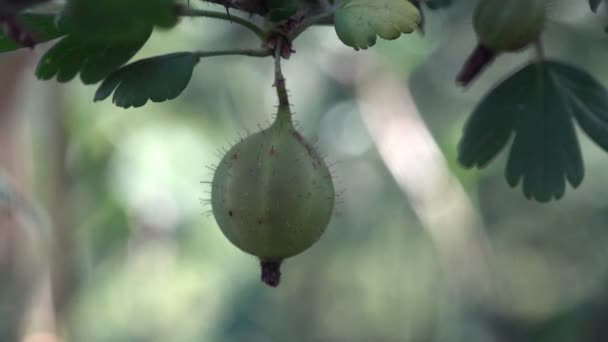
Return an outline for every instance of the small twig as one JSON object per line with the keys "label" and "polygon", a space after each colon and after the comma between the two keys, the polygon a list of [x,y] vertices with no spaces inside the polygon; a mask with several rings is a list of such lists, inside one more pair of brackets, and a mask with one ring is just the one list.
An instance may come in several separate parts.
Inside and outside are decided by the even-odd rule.
{"label": "small twig", "polygon": [[250,21],[244,18],[237,16],[232,15],[225,12],[213,11],[197,9],[180,6],[178,9],[178,16],[197,17],[204,17],[217,19],[231,22],[242,26],[248,29],[258,36],[261,40],[265,40],[266,36],[266,32],[261,28],[257,25]]}
{"label": "small twig", "polygon": [[234,49],[228,50],[206,51],[199,51],[193,52],[199,59],[201,58],[219,56],[237,56],[262,57],[267,57],[272,55],[272,50],[263,48],[257,49]]}

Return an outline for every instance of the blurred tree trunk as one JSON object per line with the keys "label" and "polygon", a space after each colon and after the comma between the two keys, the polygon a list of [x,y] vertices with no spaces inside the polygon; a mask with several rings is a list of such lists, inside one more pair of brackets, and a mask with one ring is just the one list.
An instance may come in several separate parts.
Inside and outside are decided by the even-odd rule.
{"label": "blurred tree trunk", "polygon": [[[36,328],[53,329],[53,318],[62,323],[78,285],[77,262],[74,235],[74,224],[71,200],[72,178],[66,169],[66,158],[68,137],[60,87],[50,87],[50,96],[42,99],[44,111],[34,117],[44,122],[42,136],[49,138],[37,143],[41,159],[35,158],[41,175],[40,185],[48,191],[32,191],[34,157],[32,153],[28,122],[20,107],[35,96],[38,101],[43,94],[22,91],[19,86],[25,72],[30,72],[31,51],[18,51],[0,56],[0,195],[2,194],[2,181],[5,177],[9,194],[14,191],[16,200],[3,203],[0,196],[0,267],[6,267],[0,277],[0,321],[0,328],[11,327],[6,332],[0,331],[0,341],[18,341],[17,337],[24,324],[23,320],[27,310],[27,303],[21,301],[34,295],[40,297],[35,291],[45,293],[39,289],[38,283],[48,287],[45,279],[47,272],[39,267],[31,267],[29,263],[33,252],[38,262],[50,267],[52,290],[52,306],[56,312],[54,318],[48,308],[34,312]],[[31,223],[20,219],[29,208],[18,208],[19,204],[41,195],[50,214],[52,228],[50,245],[40,230],[32,230]],[[32,232],[41,234],[31,241]],[[10,270],[15,272],[14,279],[9,279]],[[37,298],[46,306],[50,305],[44,299]],[[4,314],[14,319],[8,321],[4,320]],[[48,243],[50,247],[48,255],[44,254]],[[6,290],[8,285],[13,291]],[[2,211],[4,206],[9,209]]]}
{"label": "blurred tree trunk", "polygon": [[21,77],[30,60],[20,53],[3,55],[0,60],[0,164],[3,169],[14,182],[16,186],[27,189],[30,188],[31,182],[29,166],[31,165],[31,155],[22,149],[23,144],[26,140],[23,135],[24,131],[21,128],[21,118],[18,112],[15,108]]}
{"label": "blurred tree trunk", "polygon": [[53,288],[53,302],[57,319],[63,322],[79,284],[79,276],[75,236],[75,226],[72,195],[73,178],[67,168],[68,130],[63,98],[63,92],[60,86],[51,87],[51,93],[46,103],[47,107],[46,113],[48,126],[47,131],[50,140],[46,146],[49,176],[47,180],[51,186],[48,194],[46,207],[51,214],[53,225],[52,270],[51,269]]}
{"label": "blurred tree trunk", "polygon": [[24,325],[24,319],[36,280],[38,254],[36,236],[32,235],[32,228],[28,227],[20,212],[18,199],[31,188],[31,165],[32,157],[27,148],[27,138],[18,106],[18,101],[22,76],[30,60],[22,52],[2,56],[0,62],[0,251],[0,341],[18,341]]}

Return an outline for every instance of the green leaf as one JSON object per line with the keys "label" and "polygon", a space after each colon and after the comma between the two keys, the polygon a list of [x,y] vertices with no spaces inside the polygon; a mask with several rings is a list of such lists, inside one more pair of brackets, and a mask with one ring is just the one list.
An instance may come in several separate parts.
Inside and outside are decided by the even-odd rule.
{"label": "green leaf", "polygon": [[299,0],[265,0],[266,7],[269,9],[268,19],[271,21],[276,22],[287,19],[296,13],[298,9],[299,5]]}
{"label": "green leaf", "polygon": [[166,28],[174,26],[178,19],[173,0],[106,0],[102,1],[96,0],[69,0],[64,9],[58,18],[58,26],[73,36],[86,40],[109,41],[130,40],[142,31],[151,29],[155,26]]}
{"label": "green leaf", "polygon": [[[548,61],[541,63],[533,63],[524,67],[492,90],[479,104],[466,124],[463,137],[459,145],[459,162],[466,167],[484,167],[504,148],[510,137],[514,136],[506,170],[506,181],[514,187],[521,183],[526,197],[542,202],[561,198],[565,191],[566,180],[575,188],[583,181],[584,169],[580,149],[573,122],[573,116],[579,115],[581,110],[576,108],[582,100],[590,100],[591,95],[583,94],[590,89],[585,76],[584,72],[558,62]],[[602,105],[598,105],[594,110],[608,111],[605,95]],[[602,89],[596,81],[593,85]]]}
{"label": "green leaf", "polygon": [[578,141],[572,120],[568,112],[563,110],[566,105],[563,98],[559,98],[559,90],[552,82],[544,86],[538,86],[530,96],[538,96],[540,100],[531,103],[530,111],[521,117],[515,129],[515,138],[510,153],[506,171],[507,182],[513,187],[517,186],[521,180],[525,196],[543,202],[561,198],[565,192],[566,180],[574,187],[580,185],[584,176],[584,166]]}
{"label": "green leaf", "polygon": [[603,0],[589,0],[589,4],[591,9],[593,12],[597,12],[598,9]]}
{"label": "green leaf", "polygon": [[105,99],[114,91],[112,103],[124,108],[143,106],[149,100],[160,102],[176,98],[185,88],[191,79],[194,67],[198,61],[198,57],[191,53],[183,52],[169,54],[141,60],[126,66],[116,71],[105,80],[98,89],[95,95],[94,101],[100,101]]}
{"label": "green leaf", "polygon": [[[64,33],[59,30],[55,25],[54,20],[54,15],[32,14],[24,14],[18,16],[17,19],[29,33],[31,33],[37,43],[45,42],[62,36]],[[6,52],[18,49],[23,47],[14,42],[4,34],[4,32],[0,29],[0,52]]]}
{"label": "green leaf", "polygon": [[567,107],[565,108],[577,121],[579,125],[588,136],[605,151],[608,151],[608,93],[603,85],[586,72],[577,68],[564,64],[559,64],[555,63],[552,68],[554,81],[560,90],[560,94],[566,101]]}
{"label": "green leaf", "polygon": [[36,72],[37,77],[42,80],[49,80],[56,76],[58,82],[67,82],[71,80],[79,73],[83,84],[91,84],[99,82],[128,61],[139,51],[151,35],[151,29],[144,32],[140,32],[138,37],[128,41],[107,42],[93,41],[84,41],[71,35],[62,39],[49,50],[40,60]]}
{"label": "green leaf", "polygon": [[403,33],[410,33],[417,29],[421,21],[421,15],[416,6],[411,3],[407,0],[345,0],[342,5],[336,12],[334,18],[335,29],[338,36],[343,43],[356,49],[365,49],[374,45],[378,36],[384,39],[390,40],[398,38]]}

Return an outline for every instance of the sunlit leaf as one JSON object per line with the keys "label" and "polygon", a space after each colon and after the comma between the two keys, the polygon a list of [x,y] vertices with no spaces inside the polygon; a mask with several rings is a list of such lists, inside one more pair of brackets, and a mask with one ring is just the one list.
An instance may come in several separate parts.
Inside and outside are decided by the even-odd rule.
{"label": "sunlit leaf", "polygon": [[[45,42],[59,37],[64,34],[55,26],[53,15],[31,14],[24,14],[17,17],[18,22],[22,24],[24,29],[33,36],[34,40],[38,43]],[[22,47],[6,36],[4,32],[0,29],[0,52],[6,52],[18,49]]]}
{"label": "sunlit leaf", "polygon": [[86,41],[70,36],[65,37],[52,47],[41,59],[36,70],[36,74],[39,79],[46,80],[51,79],[56,76],[59,82],[68,82],[80,73],[81,80],[86,84],[91,84],[99,82],[128,61],[138,52],[148,39],[151,33],[151,29],[144,32],[140,32],[138,37],[128,41],[112,42]]}
{"label": "sunlit leaf", "polygon": [[411,3],[407,0],[345,0],[343,4],[336,12],[334,18],[335,29],[338,36],[343,43],[356,49],[365,49],[374,45],[378,36],[389,40],[398,38],[403,33],[410,33],[417,29],[421,21],[421,15],[416,6]]}
{"label": "sunlit leaf", "polygon": [[514,187],[521,182],[525,196],[543,202],[561,198],[565,192],[566,180],[575,188],[582,182],[584,175],[584,167],[580,149],[571,116],[564,108],[567,104],[565,99],[559,97],[559,90],[554,83],[548,82],[544,85],[540,81],[528,96],[540,99],[526,104],[528,108],[522,112],[520,119],[515,128],[515,136],[508,160],[506,172],[506,178],[509,184]]}
{"label": "sunlit leaf", "polygon": [[191,78],[194,66],[198,63],[198,57],[191,53],[174,53],[141,60],[121,68],[108,77],[101,85],[95,95],[95,101],[105,100],[113,92],[113,103],[124,108],[143,106],[149,100],[160,102],[175,98],[185,89]]}

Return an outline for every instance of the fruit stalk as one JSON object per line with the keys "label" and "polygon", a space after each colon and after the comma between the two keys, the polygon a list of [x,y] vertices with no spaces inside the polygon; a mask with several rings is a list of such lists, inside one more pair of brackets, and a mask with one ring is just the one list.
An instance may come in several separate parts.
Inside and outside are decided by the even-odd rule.
{"label": "fruit stalk", "polygon": [[284,43],[284,38],[279,37],[276,44],[275,49],[274,55],[275,61],[275,76],[274,85],[276,89],[277,96],[279,103],[278,105],[277,122],[281,124],[292,124],[291,112],[290,107],[287,89],[286,88],[286,81],[283,75],[281,67],[281,61]]}

